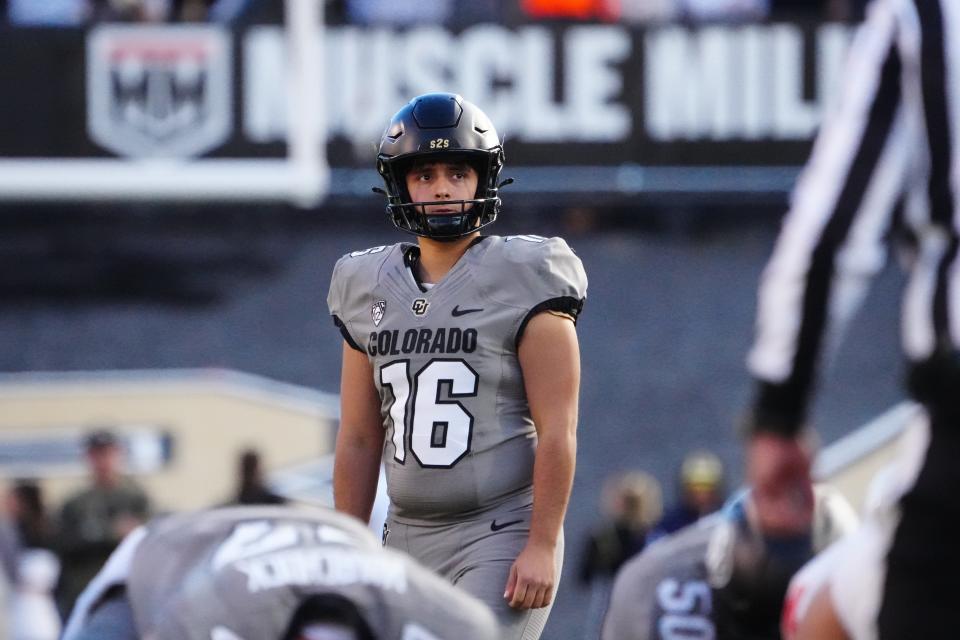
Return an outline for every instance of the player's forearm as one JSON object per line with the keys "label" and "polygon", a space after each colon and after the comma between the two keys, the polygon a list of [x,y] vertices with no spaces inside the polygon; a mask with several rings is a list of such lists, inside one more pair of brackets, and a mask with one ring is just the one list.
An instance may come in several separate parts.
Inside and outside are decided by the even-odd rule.
{"label": "player's forearm", "polygon": [[530,537],[531,543],[555,546],[558,542],[571,491],[574,476],[576,452],[575,419],[571,424],[556,425],[551,429],[542,429],[537,448],[534,469],[534,498]]}
{"label": "player's forearm", "polygon": [[365,522],[369,521],[378,486],[380,461],[379,449],[354,442],[338,440],[334,463],[334,505],[337,510],[354,516]]}

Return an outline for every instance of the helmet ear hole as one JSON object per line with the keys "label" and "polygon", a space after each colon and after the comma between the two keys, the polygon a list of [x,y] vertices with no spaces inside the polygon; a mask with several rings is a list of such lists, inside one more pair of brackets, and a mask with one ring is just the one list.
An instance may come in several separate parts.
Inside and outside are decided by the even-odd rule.
{"label": "helmet ear hole", "polygon": [[299,640],[304,637],[303,632],[314,625],[322,626],[327,625],[342,629],[351,631],[354,640],[375,640],[375,634],[358,606],[346,598],[338,594],[331,593],[313,595],[305,600],[295,613],[285,636],[285,640]]}

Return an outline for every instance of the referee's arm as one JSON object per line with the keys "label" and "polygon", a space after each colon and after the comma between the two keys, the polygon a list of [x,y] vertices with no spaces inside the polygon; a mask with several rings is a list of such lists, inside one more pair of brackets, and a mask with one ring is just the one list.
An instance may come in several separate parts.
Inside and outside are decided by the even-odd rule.
{"label": "referee's arm", "polygon": [[891,2],[878,0],[872,7],[866,23],[858,31],[846,63],[841,99],[822,127],[809,162],[793,194],[793,202],[759,286],[756,338],[747,363],[758,384],[755,402],[747,426],[748,433],[769,433],[790,437],[798,435],[804,423],[819,356],[826,341],[834,341],[864,297],[869,280],[883,267],[886,259],[886,238],[902,188],[910,145],[906,143],[907,122],[902,105],[903,64],[897,43],[898,21]]}

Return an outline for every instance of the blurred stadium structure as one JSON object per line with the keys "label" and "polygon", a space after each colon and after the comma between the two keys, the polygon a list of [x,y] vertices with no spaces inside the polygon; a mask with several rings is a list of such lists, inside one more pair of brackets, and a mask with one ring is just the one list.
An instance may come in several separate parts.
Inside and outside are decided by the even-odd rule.
{"label": "blurred stadium structure", "polygon": [[309,461],[332,450],[339,405],[336,396],[236,372],[217,370],[185,371],[159,370],[149,371],[2,374],[0,378],[0,475],[7,477],[44,477],[46,493],[56,502],[80,488],[86,471],[83,463],[84,437],[93,429],[106,427],[117,434],[124,448],[127,471],[143,478],[142,483],[161,512],[200,508],[227,501],[232,497],[235,459],[250,443],[256,443],[270,467],[281,468]]}
{"label": "blurred stadium structure", "polygon": [[[592,284],[580,329],[583,375],[578,473],[567,522],[567,568],[546,638],[578,639],[588,596],[571,577],[580,541],[600,512],[595,497],[609,472],[643,467],[669,486],[682,454],[695,447],[713,448],[735,473],[740,448],[732,432],[750,391],[743,361],[750,339],[757,278],[772,246],[776,227],[840,68],[852,26],[812,21],[643,26],[619,22],[536,21],[515,11],[499,22],[384,26],[352,24],[345,13],[328,12],[326,29],[315,29],[323,2],[286,0],[286,24],[257,14],[230,25],[93,25],[87,28],[0,28],[0,86],[7,87],[0,123],[0,372],[0,463],[0,476],[41,475],[54,503],[82,479],[82,468],[66,462],[83,428],[109,423],[124,434],[135,470],[163,509],[190,508],[228,498],[235,452],[251,443],[262,449],[273,485],[297,499],[327,500],[330,448],[339,378],[339,337],[327,320],[324,298],[334,260],[347,251],[397,241],[369,187],[377,184],[374,146],[388,117],[412,95],[430,90],[455,90],[485,108],[506,140],[507,171],[517,182],[504,191],[505,211],[493,232],[565,235],[583,260]],[[885,410],[900,394],[897,350],[874,347],[896,344],[896,274],[887,271],[861,313],[867,317],[837,355],[813,418],[828,443]],[[826,453],[819,469],[857,500],[867,469],[894,442],[902,412]]]}
{"label": "blurred stadium structure", "polygon": [[[264,91],[260,99],[285,108],[286,144],[277,157],[214,153],[234,136],[235,48],[245,53],[244,73],[255,76],[250,40],[257,40],[258,33],[248,34],[242,47],[229,29],[215,25],[156,26],[103,24],[69,32],[22,29],[4,31],[0,53],[8,60],[30,60],[29,66],[10,65],[6,82],[24,89],[10,111],[12,120],[0,146],[0,198],[19,200],[167,200],[210,201],[290,200],[306,205],[316,204],[325,193],[328,177],[323,141],[323,54],[322,3],[305,0],[288,0],[286,27],[274,26],[281,51],[270,92]],[[44,135],[53,127],[66,136]],[[35,109],[38,101],[53,110]],[[41,75],[27,73],[30,66]]]}
{"label": "blurred stadium structure", "polygon": [[902,402],[889,409],[866,424],[825,448],[819,453],[814,468],[814,474],[818,480],[828,483],[840,490],[853,506],[863,513],[867,504],[869,486],[874,477],[895,459],[907,428],[920,412],[919,406],[911,402]]}
{"label": "blurred stadium structure", "polygon": [[431,90],[454,90],[483,106],[506,140],[510,169],[518,179],[511,192],[539,198],[549,193],[595,203],[627,198],[659,201],[685,195],[711,200],[779,202],[792,185],[824,108],[829,102],[850,34],[849,25],[804,23],[642,27],[623,24],[536,23],[413,26],[409,28],[336,24],[317,30],[322,2],[286,0],[287,24],[186,25],[154,26],[103,24],[84,29],[5,29],[0,47],[4,59],[30,61],[5,68],[2,82],[19,88],[4,105],[9,115],[0,140],[0,198],[19,201],[62,200],[292,201],[311,207],[328,194],[333,198],[364,198],[375,181],[373,145],[391,114],[411,96]]}

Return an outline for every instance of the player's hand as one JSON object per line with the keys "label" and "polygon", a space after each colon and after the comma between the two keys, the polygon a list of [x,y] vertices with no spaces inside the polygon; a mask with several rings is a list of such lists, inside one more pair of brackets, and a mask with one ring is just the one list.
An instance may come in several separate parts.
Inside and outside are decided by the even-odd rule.
{"label": "player's hand", "polygon": [[761,432],[752,436],[747,445],[747,474],[761,531],[774,535],[792,535],[809,530],[813,517],[814,497],[810,472],[811,468],[812,448],[809,438],[802,436],[790,437]]}
{"label": "player's hand", "polygon": [[551,603],[555,584],[555,547],[528,543],[512,565],[504,595],[510,606],[519,609],[532,609],[544,607]]}

